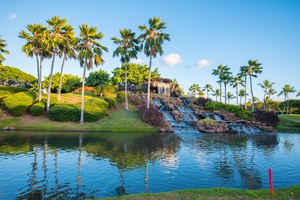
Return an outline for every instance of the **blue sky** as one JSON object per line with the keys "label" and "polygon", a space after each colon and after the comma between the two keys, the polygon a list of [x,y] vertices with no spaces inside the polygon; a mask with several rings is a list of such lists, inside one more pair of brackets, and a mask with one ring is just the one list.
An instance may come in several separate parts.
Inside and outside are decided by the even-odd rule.
{"label": "blue sky", "polygon": [[[128,28],[132,29],[137,35],[141,33],[137,28],[138,25],[148,25],[148,19],[154,16],[159,17],[168,24],[164,32],[170,34],[171,41],[164,44],[164,55],[156,57],[153,63],[154,68],[158,67],[160,72],[163,77],[177,80],[186,93],[192,84],[198,84],[202,87],[208,83],[217,88],[217,77],[211,75],[213,69],[222,64],[231,68],[232,73],[236,75],[242,65],[246,65],[249,60],[257,60],[262,63],[263,73],[253,80],[254,92],[259,99],[263,101],[263,91],[257,84],[266,79],[275,82],[274,88],[278,93],[285,84],[290,84],[300,91],[300,0],[250,0],[246,1],[236,0],[153,0],[149,1],[137,0],[124,1],[120,0],[88,0],[84,1],[68,0],[39,1],[35,0],[22,1],[16,0],[2,0],[0,15],[1,38],[7,42],[10,55],[5,55],[6,59],[3,64],[15,67],[36,76],[36,64],[34,59],[26,57],[21,48],[25,44],[25,40],[18,38],[19,31],[26,30],[27,24],[38,23],[46,25],[45,21],[56,15],[62,18],[66,18],[68,23],[74,27],[78,37],[79,32],[79,25],[86,23],[90,26],[96,26],[104,35],[101,43],[109,48],[109,52],[104,54],[105,65],[92,69],[95,71],[101,68],[110,73],[114,69],[120,66],[119,57],[113,58],[112,53],[116,47],[110,38],[114,36],[119,37],[119,29]],[[65,64],[65,73],[82,76],[82,70],[78,61],[70,60]],[[44,62],[43,76],[48,76],[50,72],[50,60]],[[140,52],[138,61],[148,65],[149,59]],[[61,60],[57,60],[55,64],[55,72],[60,70]],[[284,100],[276,95],[272,99]],[[290,98],[296,98],[296,94],[290,94]],[[228,90],[234,93],[234,88]]]}

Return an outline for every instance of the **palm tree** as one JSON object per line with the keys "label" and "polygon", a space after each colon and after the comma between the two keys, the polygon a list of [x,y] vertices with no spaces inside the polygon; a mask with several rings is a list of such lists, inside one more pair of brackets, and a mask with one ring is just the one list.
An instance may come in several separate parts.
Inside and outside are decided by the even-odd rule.
{"label": "palm tree", "polygon": [[286,106],[286,111],[288,115],[289,113],[289,93],[293,93],[297,91],[293,88],[295,87],[291,87],[290,84],[286,84],[282,89],[282,91],[277,95],[280,96],[283,94],[284,96],[284,101],[285,103],[283,111],[284,112]]}
{"label": "palm tree", "polygon": [[240,104],[241,106],[242,97],[246,97],[248,95],[245,91],[244,89],[241,89],[239,92],[238,96],[240,97]]}
{"label": "palm tree", "polygon": [[296,97],[300,96],[300,92],[298,92],[296,96],[298,96]]}
{"label": "palm tree", "polygon": [[266,109],[268,109],[268,105],[271,99],[271,95],[273,95],[277,93],[277,91],[275,91],[272,87],[270,88],[269,88],[267,92],[268,98],[268,100],[266,100],[267,105]]}
{"label": "palm tree", "polygon": [[227,73],[222,74],[222,76],[220,77],[224,85],[225,101],[225,105],[227,102],[227,85],[232,82],[232,79],[231,72],[227,72]]}
{"label": "palm tree", "polygon": [[30,24],[26,27],[29,32],[30,33],[28,33],[23,30],[19,33],[19,37],[23,39],[26,39],[26,44],[22,47],[22,51],[26,53],[26,56],[32,57],[34,56],[36,57],[37,67],[38,87],[38,101],[41,101],[41,93],[42,73],[42,64],[43,60],[51,55],[51,53],[45,50],[45,46],[43,42],[44,40],[43,38],[47,29],[43,25],[39,24]]}
{"label": "palm tree", "polygon": [[213,90],[213,89],[212,85],[208,84],[206,84],[203,89],[204,92],[206,89],[207,95],[207,99],[209,99],[209,92]]}
{"label": "palm tree", "polygon": [[256,60],[250,60],[248,61],[247,72],[249,76],[250,82],[250,88],[252,99],[252,112],[254,112],[254,97],[252,85],[252,77],[257,77],[256,73],[257,74],[258,74],[262,73],[262,67],[260,65],[262,64],[260,63]]}
{"label": "palm tree", "polygon": [[216,68],[218,69],[213,69],[212,75],[218,76],[219,78],[220,79],[216,82],[218,82],[220,86],[220,103],[222,100],[222,85],[221,87],[222,81],[223,81],[221,77],[225,74],[228,73],[229,73],[229,69],[228,66],[224,66],[221,64]]}
{"label": "palm tree", "polygon": [[190,86],[189,91],[193,92],[195,99],[197,96],[197,92],[202,89],[201,88],[198,84],[194,84]]}
{"label": "palm tree", "polygon": [[239,103],[238,99],[239,95],[239,93],[238,86],[240,85],[244,86],[243,81],[241,78],[242,77],[237,76],[233,78],[230,84],[230,85],[236,89],[236,105],[240,104]]}
{"label": "palm tree", "polygon": [[97,32],[97,27],[90,27],[86,24],[82,24],[84,25],[79,26],[80,30],[80,34],[79,43],[77,47],[78,51],[79,51],[78,58],[80,62],[80,66],[84,68],[83,72],[82,83],[82,92],[81,107],[81,111],[80,124],[82,124],[84,120],[84,87],[85,81],[86,71],[88,68],[88,70],[93,68],[93,61],[96,66],[105,64],[104,63],[104,61],[102,57],[103,51],[108,51],[107,47],[103,46],[96,40],[100,40],[104,37],[102,32]]}
{"label": "palm tree", "polygon": [[269,89],[273,87],[271,86],[276,83],[275,82],[271,82],[267,79],[262,82],[264,83],[258,83],[259,87],[260,85],[263,90],[264,88],[264,107],[262,108],[266,109],[267,105],[266,100],[266,96],[268,92]]}
{"label": "palm tree", "polygon": [[50,108],[50,96],[51,92],[52,76],[54,68],[55,59],[58,52],[58,47],[64,40],[64,38],[67,38],[66,33],[66,29],[71,27],[65,23],[68,21],[65,18],[61,19],[57,16],[53,16],[50,20],[46,20],[47,23],[49,27],[49,31],[47,33],[47,41],[48,39],[47,45],[48,49],[52,52],[52,60],[51,69],[49,77],[47,100],[46,111],[49,112]]}
{"label": "palm tree", "polygon": [[166,23],[162,21],[161,20],[161,19],[157,17],[153,17],[148,20],[149,26],[148,30],[145,25],[143,26],[138,26],[139,29],[144,32],[140,35],[139,39],[142,39],[142,44],[141,49],[144,49],[144,52],[147,57],[150,57],[149,66],[148,80],[147,95],[147,109],[149,109],[150,105],[150,81],[151,75],[152,59],[156,57],[156,56],[158,52],[161,56],[163,53],[162,44],[163,44],[165,40],[170,41],[169,34],[166,34],[162,32],[166,27]]}
{"label": "palm tree", "polygon": [[131,57],[137,59],[137,54],[139,50],[138,43],[139,45],[139,40],[135,38],[135,33],[131,32],[131,30],[129,29],[123,29],[119,31],[121,35],[121,39],[114,37],[110,38],[113,40],[114,44],[118,45],[117,49],[113,52],[113,57],[117,56],[121,56],[120,60],[123,65],[125,65],[125,109],[128,110],[128,105],[127,86],[127,66],[130,61]]}
{"label": "palm tree", "polygon": [[9,51],[4,48],[7,46],[7,45],[5,40],[1,39],[1,35],[0,38],[0,65],[2,65],[2,63],[5,59],[5,56],[4,58],[3,53],[7,54],[11,53]]}
{"label": "palm tree", "polygon": [[59,50],[58,55],[61,59],[63,57],[61,68],[60,79],[59,83],[58,96],[58,101],[60,101],[62,84],[63,71],[65,62],[68,58],[72,58],[76,59],[77,55],[75,50],[76,44],[78,41],[78,40],[74,35],[74,29],[72,26],[68,25],[66,25],[64,29],[65,29],[65,35],[63,35],[63,39],[61,43],[58,44],[58,48]]}
{"label": "palm tree", "polygon": [[[238,77],[243,78],[244,78],[244,91],[246,95],[245,94],[244,97],[245,97],[244,100],[244,108],[246,111],[247,107],[247,94],[246,94],[247,90],[247,79],[248,73],[247,66],[242,66],[240,67],[240,71],[237,75]],[[240,94],[239,96],[241,97]]]}
{"label": "palm tree", "polygon": [[229,105],[230,101],[230,100],[236,98],[231,92],[228,92],[227,94],[228,102]]}

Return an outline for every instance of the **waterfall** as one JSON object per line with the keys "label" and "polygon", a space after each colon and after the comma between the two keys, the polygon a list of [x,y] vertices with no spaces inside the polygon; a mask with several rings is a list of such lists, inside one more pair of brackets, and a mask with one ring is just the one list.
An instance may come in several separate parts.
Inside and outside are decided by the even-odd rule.
{"label": "waterfall", "polygon": [[197,120],[197,118],[194,114],[190,107],[188,106],[176,106],[177,110],[181,113],[184,119],[184,121],[188,122],[191,121]]}
{"label": "waterfall", "polygon": [[170,84],[168,83],[158,82],[157,85],[157,92],[158,94],[162,94],[168,96],[170,96]]}

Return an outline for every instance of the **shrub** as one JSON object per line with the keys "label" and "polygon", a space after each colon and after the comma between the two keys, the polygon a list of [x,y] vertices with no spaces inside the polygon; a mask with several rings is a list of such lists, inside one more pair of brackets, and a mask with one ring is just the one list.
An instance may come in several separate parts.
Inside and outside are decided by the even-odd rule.
{"label": "shrub", "polygon": [[61,121],[59,122],[68,121],[79,121],[80,119],[80,109],[78,109],[78,107],[72,104],[57,104],[53,106],[52,106],[49,111],[50,117],[51,120],[56,121]]}
{"label": "shrub", "polygon": [[201,97],[199,98],[197,98],[195,104],[201,106],[205,107],[205,105],[207,102],[211,102],[213,100]]}
{"label": "shrub", "polygon": [[252,116],[255,120],[260,122],[265,123],[269,126],[276,127],[279,123],[279,118],[277,114],[275,113],[277,112],[271,111],[261,110],[257,110],[252,113]]}
{"label": "shrub", "polygon": [[215,125],[219,124],[218,121],[210,118],[207,118],[199,120],[200,123],[205,124],[210,124]]}
{"label": "shrub", "polygon": [[29,90],[25,88],[16,87],[10,86],[0,86],[0,90],[7,91],[12,94],[14,94],[20,92],[28,92]]}
{"label": "shrub", "polygon": [[0,99],[1,99],[10,95],[11,93],[9,91],[5,90],[0,90]]}
{"label": "shrub", "polygon": [[39,102],[38,102],[32,105],[30,109],[30,111],[31,115],[36,116],[42,115],[45,110],[46,105],[45,102],[41,101]]}
{"label": "shrub", "polygon": [[28,107],[31,106],[34,101],[36,97],[36,94],[32,92],[28,91],[26,92],[20,92],[7,96],[3,101],[3,102],[5,106],[13,116],[20,116],[25,113]]}
{"label": "shrub", "polygon": [[96,87],[92,90],[92,92],[94,96],[101,96],[105,97],[114,98],[116,97],[116,90],[114,86],[105,85],[101,85]]}
{"label": "shrub", "polygon": [[108,103],[108,107],[111,108],[115,108],[116,106],[116,100],[112,98],[107,98],[109,97],[103,99]]}
{"label": "shrub", "polygon": [[[101,104],[100,105],[98,101],[92,101],[90,102],[86,102],[84,108],[84,121],[88,122],[92,122],[97,121],[105,116],[107,111],[107,105]],[[82,105],[78,104],[76,104],[80,106]]]}
{"label": "shrub", "polygon": [[[51,107],[59,102],[58,101],[58,100],[56,96],[50,96],[50,107]],[[43,98],[42,100],[45,104],[46,106],[47,104],[47,98]]]}
{"label": "shrub", "polygon": [[[124,102],[125,100],[125,91],[121,91],[117,93],[117,98],[118,98],[120,102]],[[127,97],[130,98],[130,96]],[[128,93],[128,95],[129,95],[129,94]]]}
{"label": "shrub", "polygon": [[142,105],[143,103],[143,101],[141,100],[139,95],[138,94],[135,94],[131,95],[130,99],[133,104],[134,105],[138,107]]}
{"label": "shrub", "polygon": [[151,106],[148,110],[146,104],[144,104],[140,106],[140,112],[141,120],[146,123],[147,123],[155,127],[162,127],[166,126],[166,122],[163,115],[159,110]]}

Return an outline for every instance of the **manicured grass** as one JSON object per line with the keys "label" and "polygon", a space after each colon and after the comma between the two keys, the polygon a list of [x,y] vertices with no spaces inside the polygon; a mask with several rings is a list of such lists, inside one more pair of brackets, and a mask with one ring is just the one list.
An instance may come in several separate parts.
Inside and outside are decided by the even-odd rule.
{"label": "manicured grass", "polygon": [[300,115],[298,114],[286,114],[284,115],[278,115],[279,119],[280,119],[279,124],[279,125],[276,129],[280,131],[280,130],[295,131],[300,131]]}
{"label": "manicured grass", "polygon": [[175,191],[170,192],[156,193],[153,194],[149,193],[136,194],[132,195],[127,195],[114,198],[103,198],[106,199],[111,199],[134,200],[143,200],[147,199],[156,200],[167,200],[180,199],[184,200],[188,199],[211,200],[221,200],[244,199],[300,199],[300,185],[298,186],[293,186],[288,188],[282,189],[274,189],[273,195],[271,196],[268,189],[258,190],[253,190],[231,189],[224,188],[202,189],[195,189]]}

